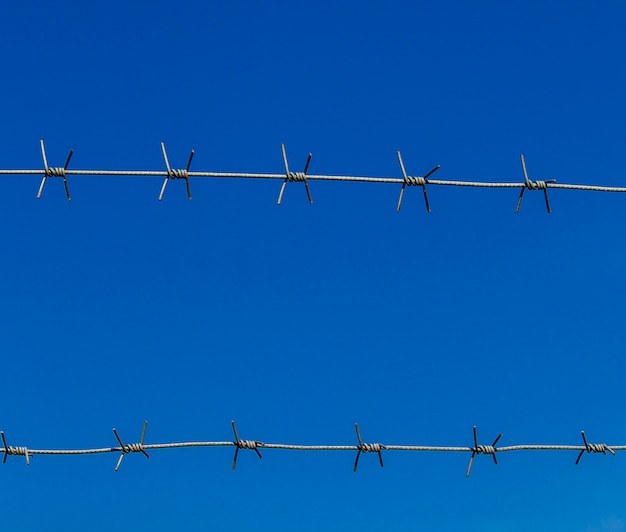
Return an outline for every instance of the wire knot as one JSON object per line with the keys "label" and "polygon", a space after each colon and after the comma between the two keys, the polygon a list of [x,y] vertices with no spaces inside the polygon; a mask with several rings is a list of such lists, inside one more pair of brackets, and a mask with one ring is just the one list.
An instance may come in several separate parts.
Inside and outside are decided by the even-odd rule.
{"label": "wire knot", "polygon": [[46,175],[52,177],[64,177],[66,176],[66,172],[65,168],[61,167],[49,167],[47,168],[46,169]]}
{"label": "wire knot", "polygon": [[185,169],[172,169],[169,163],[164,143],[161,141],[161,147],[167,171],[167,175],[163,183],[158,199],[161,201],[169,179],[185,179],[186,184],[188,200],[192,199],[190,190],[189,177],[189,170],[195,151],[192,149]]}
{"label": "wire knot", "polygon": [[588,444],[587,447],[587,451],[589,452],[606,454],[606,451],[609,449],[606,444],[602,443],[598,444]]}
{"label": "wire knot", "polygon": [[427,180],[423,177],[417,176],[416,177],[410,176],[406,176],[405,181],[407,185],[412,186],[424,186],[427,184]]}
{"label": "wire knot", "polygon": [[283,195],[287,182],[304,182],[306,193],[310,204],[313,203],[306,175],[312,156],[310,152],[302,172],[294,172],[290,171],[286,153],[285,144],[281,145],[283,159],[285,170],[285,178],[281,186],[278,198],[277,205],[281,204]]}
{"label": "wire knot", "polygon": [[25,456],[29,455],[26,447],[18,446],[7,446],[5,450],[6,455]]}
{"label": "wire knot", "polygon": [[144,447],[142,443],[132,443],[130,444],[124,445],[122,448],[122,452],[125,453],[138,452],[142,452],[142,454],[145,450]]}
{"label": "wire knot", "polygon": [[171,169],[170,172],[170,177],[174,179],[188,179],[188,170],[186,169]]}
{"label": "wire knot", "polygon": [[386,448],[383,444],[377,443],[370,444],[363,442],[360,432],[358,422],[355,426],[356,433],[358,441],[357,451],[357,455],[355,461],[353,471],[356,472],[357,470],[359,460],[361,453],[365,453],[369,452],[378,454],[381,467],[384,467],[381,450],[386,450]]}
{"label": "wire knot", "polygon": [[2,440],[2,444],[4,453],[2,464],[6,463],[7,457],[11,455],[24,456],[26,461],[26,465],[30,465],[30,459],[28,451],[25,446],[8,446],[6,440],[4,432],[0,431],[0,436]]}
{"label": "wire knot", "polygon": [[303,172],[289,172],[288,177],[288,181],[291,182],[305,182],[306,180],[306,174]]}
{"label": "wire knot", "polygon": [[70,150],[67,158],[64,167],[49,167],[48,164],[43,140],[40,140],[40,144],[44,166],[44,173],[36,199],[40,199],[43,191],[44,186],[48,177],[61,177],[63,178],[66,195],[68,202],[71,198],[66,176],[66,171],[74,150]]}
{"label": "wire knot", "polygon": [[428,177],[440,168],[439,164],[423,176],[409,176],[406,171],[400,151],[398,151],[397,154],[403,177],[403,182],[398,201],[397,210],[399,212],[401,207],[405,186],[421,186],[423,189],[425,205],[427,212],[431,212],[426,187]]}
{"label": "wire knot", "polygon": [[523,154],[520,157],[524,178],[524,182],[521,189],[516,208],[516,213],[519,212],[524,192],[526,189],[531,190],[543,190],[547,211],[550,214],[551,209],[547,191],[549,183],[556,183],[556,179],[546,180],[548,181],[542,180],[533,181],[529,179]]}
{"label": "wire knot", "polygon": [[496,448],[492,445],[478,445],[476,448],[476,454],[480,454],[482,453],[488,455],[495,455],[496,451]]}
{"label": "wire knot", "polygon": [[258,446],[262,446],[264,445],[260,442],[255,441],[253,440],[239,440],[235,443],[239,449],[247,449],[256,450]]}
{"label": "wire knot", "polygon": [[386,449],[387,448],[383,445],[378,443],[370,444],[366,443],[362,443],[360,446],[360,451],[363,452],[372,452],[377,453],[381,451]]}
{"label": "wire knot", "polygon": [[575,463],[577,466],[579,462],[585,451],[589,453],[601,453],[605,455],[607,450],[614,455],[616,454],[614,450],[610,447],[603,443],[597,444],[589,443],[584,432],[585,431],[581,431],[584,447],[580,452]]}
{"label": "wire knot", "polygon": [[477,430],[475,425],[473,431],[474,447],[469,449],[471,453],[468,466],[466,473],[466,477],[470,477],[471,470],[475,456],[480,454],[491,455],[495,464],[498,464],[496,456],[497,449],[496,446],[502,435],[501,433],[497,436],[491,445],[483,445],[478,443]]}
{"label": "wire knot", "polygon": [[113,427],[113,432],[120,445],[121,454],[119,458],[116,466],[114,471],[118,471],[121,464],[125,455],[131,453],[135,453],[140,452],[144,454],[148,459],[150,458],[143,445],[147,426],[147,421],[144,421],[140,442],[138,443],[124,444],[116,429]]}
{"label": "wire knot", "polygon": [[237,461],[238,454],[240,449],[245,449],[254,450],[260,459],[262,459],[262,456],[257,447],[263,447],[264,445],[262,442],[253,440],[241,440],[238,435],[237,429],[234,421],[231,421],[231,423],[235,439],[234,445],[236,446],[232,466],[232,470],[235,470]]}

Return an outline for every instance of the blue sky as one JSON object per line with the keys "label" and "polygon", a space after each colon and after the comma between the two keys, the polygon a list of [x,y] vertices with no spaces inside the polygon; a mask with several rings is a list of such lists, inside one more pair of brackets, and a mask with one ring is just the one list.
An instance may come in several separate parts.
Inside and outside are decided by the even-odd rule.
{"label": "blue sky", "polygon": [[[529,443],[580,444],[580,429],[594,442],[626,444],[623,418],[625,255],[619,235],[626,220],[626,195],[551,190],[552,214],[547,215],[541,192],[526,192],[520,214],[514,214],[518,191],[429,187],[432,214],[425,213],[421,189],[408,188],[401,213],[395,213],[399,185],[311,182],[312,207],[300,183],[288,184],[282,206],[276,205],[280,181],[195,179],[189,203],[182,182],[172,182],[159,204],[160,178],[70,177],[71,203],[65,200],[61,180],[50,178],[41,200],[35,200],[40,176],[1,176],[2,239],[0,333],[3,357],[0,425],[10,444],[49,449],[116,446],[112,426],[128,442],[136,441],[147,418],[146,443],[233,439],[229,421],[236,420],[241,438],[283,443],[354,444],[357,421],[366,442],[471,446],[473,424],[486,444],[502,431],[501,445]],[[524,153],[531,178],[624,187],[623,147],[626,135],[624,4],[565,2],[419,2],[216,3],[212,2],[20,2],[3,7],[1,168],[40,168],[39,138],[45,140],[50,166],[60,166],[73,147],[72,169],[164,169],[159,143],[166,142],[172,167],[183,167],[192,147],[196,150],[192,170],[281,173],[281,142],[297,171],[312,151],[310,173],[401,177],[395,153],[401,149],[409,175],[421,175],[439,163],[438,179],[523,181],[518,154]],[[625,531],[623,456],[585,455],[576,468],[574,452],[502,453],[498,465],[480,455],[466,480],[467,454],[384,453],[384,470],[373,455],[361,456],[358,473],[351,472],[355,453],[298,453],[264,450],[262,462],[250,451],[241,451],[236,472],[230,470],[233,448],[152,451],[150,460],[132,454],[114,474],[117,456],[34,457],[29,468],[16,456],[1,467],[3,524],[10,530],[210,529],[527,530]]]}

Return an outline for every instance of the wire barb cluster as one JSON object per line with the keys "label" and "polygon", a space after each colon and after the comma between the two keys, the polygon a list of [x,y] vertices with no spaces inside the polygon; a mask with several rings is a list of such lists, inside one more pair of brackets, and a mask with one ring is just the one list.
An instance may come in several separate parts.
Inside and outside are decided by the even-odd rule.
{"label": "wire barb cluster", "polygon": [[236,465],[239,449],[249,449],[254,450],[260,459],[262,459],[262,455],[258,449],[259,446],[265,445],[261,442],[250,440],[240,440],[237,431],[235,422],[231,420],[231,423],[235,438],[235,445],[236,447],[233,459],[232,470],[236,470]]}
{"label": "wire barb cluster", "polygon": [[468,468],[466,473],[466,477],[470,477],[471,470],[475,456],[482,453],[483,454],[491,455],[496,465],[498,464],[497,460],[496,455],[497,450],[495,446],[502,437],[502,432],[497,436],[492,445],[478,445],[477,430],[476,426],[473,427],[474,447],[472,453],[469,460]]}
{"label": "wire barb cluster", "polygon": [[145,436],[147,426],[147,422],[145,419],[144,422],[140,442],[138,443],[124,445],[116,429],[114,428],[112,429],[114,434],[120,445],[121,454],[114,471],[118,471],[124,457],[127,454],[135,452],[141,452],[149,459],[150,457],[146,451],[143,444]]}
{"label": "wire barb cluster", "polygon": [[[525,191],[543,191],[547,212],[552,212],[548,194],[548,188],[606,192],[626,192],[626,187],[571,184],[557,184],[556,179],[540,180],[531,180],[528,175],[524,155],[520,155],[523,178],[523,182],[475,182],[455,180],[435,180],[430,177],[441,168],[438,164],[423,176],[411,176],[407,174],[401,152],[397,152],[402,177],[373,177],[330,175],[317,175],[307,174],[313,154],[309,153],[302,172],[294,172],[290,170],[285,145],[281,145],[284,172],[279,174],[265,173],[250,173],[189,171],[195,151],[191,150],[186,167],[178,169],[171,167],[164,143],[161,141],[161,149],[166,167],[165,171],[140,170],[74,170],[67,168],[74,150],[70,150],[63,167],[49,167],[43,140],[40,140],[40,146],[44,165],[43,176],[37,195],[37,199],[41,198],[44,186],[48,177],[59,177],[63,179],[67,199],[71,200],[67,175],[165,177],[157,200],[162,201],[169,180],[185,180],[187,197],[191,201],[190,178],[236,178],[259,179],[278,179],[283,181],[280,190],[277,203],[281,205],[287,182],[300,182],[304,184],[309,203],[313,203],[309,181],[339,181],[400,184],[401,188],[396,208],[400,212],[406,186],[417,186],[422,187],[427,212],[432,212],[426,186],[446,186],[492,188],[516,188],[520,190],[515,212],[519,212]],[[0,169],[0,175],[19,175],[42,174],[42,169],[29,170]]]}
{"label": "wire barb cluster", "polygon": [[358,463],[361,453],[374,452],[378,453],[380,465],[384,467],[381,450],[385,450],[387,448],[383,445],[378,443],[372,444],[367,444],[363,442],[361,436],[359,428],[358,423],[356,423],[355,428],[359,444],[357,453],[354,465],[353,471],[356,472],[357,470]]}
{"label": "wire barb cluster", "polygon": [[609,452],[615,456],[617,451],[626,451],[626,445],[610,446],[603,443],[589,443],[583,430],[582,433],[583,445],[554,445],[530,444],[496,447],[502,436],[501,432],[490,445],[478,444],[477,427],[473,426],[473,446],[466,447],[409,445],[393,445],[377,443],[366,443],[362,440],[359,425],[355,424],[358,445],[311,445],[272,443],[265,443],[255,440],[240,440],[235,422],[231,421],[235,441],[207,441],[149,444],[144,443],[148,421],[144,421],[141,437],[139,443],[124,444],[117,430],[112,429],[119,446],[87,449],[59,449],[51,450],[31,449],[24,446],[15,447],[7,445],[4,432],[0,431],[4,451],[3,464],[9,455],[24,456],[28,466],[33,455],[76,455],[110,453],[121,453],[114,470],[118,471],[125,456],[131,453],[141,453],[149,459],[148,449],[170,449],[194,447],[235,447],[232,470],[236,469],[238,455],[240,450],[253,450],[261,460],[263,458],[258,448],[300,451],[357,451],[353,469],[356,473],[361,454],[370,453],[378,454],[380,466],[384,467],[382,451],[398,451],[471,453],[465,477],[470,476],[475,457],[481,454],[490,455],[497,466],[496,453],[519,451],[575,451],[579,453],[575,461],[577,466],[584,453],[601,453],[605,455]]}
{"label": "wire barb cluster", "polygon": [[585,448],[581,450],[576,460],[576,464],[577,466],[585,451],[589,453],[601,453],[605,455],[607,450],[613,455],[615,456],[616,454],[614,450],[603,443],[601,444],[592,444],[588,443],[586,436],[584,431],[580,431],[582,436]]}
{"label": "wire barb cluster", "polygon": [[25,456],[26,465],[30,465],[30,458],[26,447],[16,447],[8,446],[5,437],[4,432],[0,431],[0,436],[2,440],[4,449],[3,464],[6,463],[7,457],[10,455],[14,455]]}
{"label": "wire barb cluster", "polygon": [[66,174],[67,168],[73,154],[73,150],[71,148],[70,150],[64,166],[62,167],[49,167],[48,164],[45,150],[44,141],[40,139],[40,145],[44,166],[44,175],[39,188],[37,196],[37,199],[40,199],[43,191],[44,186],[48,177],[62,177],[64,184],[67,200],[71,200]]}

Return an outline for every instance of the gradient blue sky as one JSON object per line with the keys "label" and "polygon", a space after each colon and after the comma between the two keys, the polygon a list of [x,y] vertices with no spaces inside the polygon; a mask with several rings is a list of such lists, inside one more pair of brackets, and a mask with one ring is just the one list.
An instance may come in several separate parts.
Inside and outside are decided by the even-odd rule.
{"label": "gradient blue sky", "polygon": [[[70,177],[71,203],[66,202],[60,180],[52,179],[37,202],[38,176],[3,176],[1,180],[0,347],[3,355],[0,427],[12,445],[46,448],[114,446],[113,426],[129,442],[138,440],[144,418],[149,421],[146,442],[232,439],[230,420],[235,418],[242,438],[284,443],[353,444],[358,421],[365,441],[395,444],[471,445],[473,424],[486,444],[502,431],[501,444],[542,443],[579,444],[581,428],[593,442],[626,444],[624,409],[626,257],[621,236],[626,219],[626,195],[551,191],[553,214],[547,215],[541,193],[526,193],[520,214],[514,214],[518,191],[430,187],[431,214],[426,214],[420,189],[408,189],[401,214],[394,212],[399,186],[312,182],[313,206],[308,205],[302,184],[288,184],[282,206],[276,206],[279,181],[193,180],[190,203],[180,182],[170,184],[163,202],[156,202],[161,178]],[[42,165],[38,142],[45,139],[50,165],[59,166],[73,147],[72,168],[163,169],[159,142],[165,141],[173,167],[184,166],[190,148],[197,150],[192,170],[282,172],[280,144],[284,142],[295,170],[312,151],[311,173],[401,176],[395,153],[401,149],[409,174],[420,175],[440,163],[439,179],[522,181],[519,154],[523,152],[532,179],[624,186],[626,6],[623,2],[271,2],[10,2],[2,8],[1,168],[37,168]],[[524,530],[625,531],[625,456],[585,455],[576,468],[576,453],[507,453],[496,468],[489,457],[478,456],[470,479],[464,477],[468,454],[384,453],[385,469],[369,454],[352,473],[353,453],[294,453],[265,450],[262,462],[250,451],[240,453],[237,472],[230,471],[233,448],[154,451],[150,460],[132,454],[114,474],[116,455],[34,458],[29,469],[18,456],[1,466],[3,528],[7,530],[248,530]]]}

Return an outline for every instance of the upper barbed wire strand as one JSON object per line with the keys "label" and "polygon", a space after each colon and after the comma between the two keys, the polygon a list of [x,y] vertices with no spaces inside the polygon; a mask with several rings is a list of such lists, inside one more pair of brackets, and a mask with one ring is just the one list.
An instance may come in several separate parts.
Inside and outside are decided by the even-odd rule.
{"label": "upper barbed wire strand", "polygon": [[[65,175],[87,176],[168,177],[167,171],[138,170],[86,170],[66,169]],[[390,177],[381,177],[311,174],[306,174],[307,181],[336,181],[403,184],[405,179]],[[261,173],[214,172],[188,171],[188,178],[230,178],[253,179],[272,179],[285,180],[285,174]],[[515,188],[520,189],[526,187],[525,183],[505,182],[488,182],[428,179],[427,185],[490,188]],[[546,183],[546,188],[621,193],[626,192],[626,187],[578,184]],[[0,169],[0,175],[41,175],[42,170],[16,169]]]}

